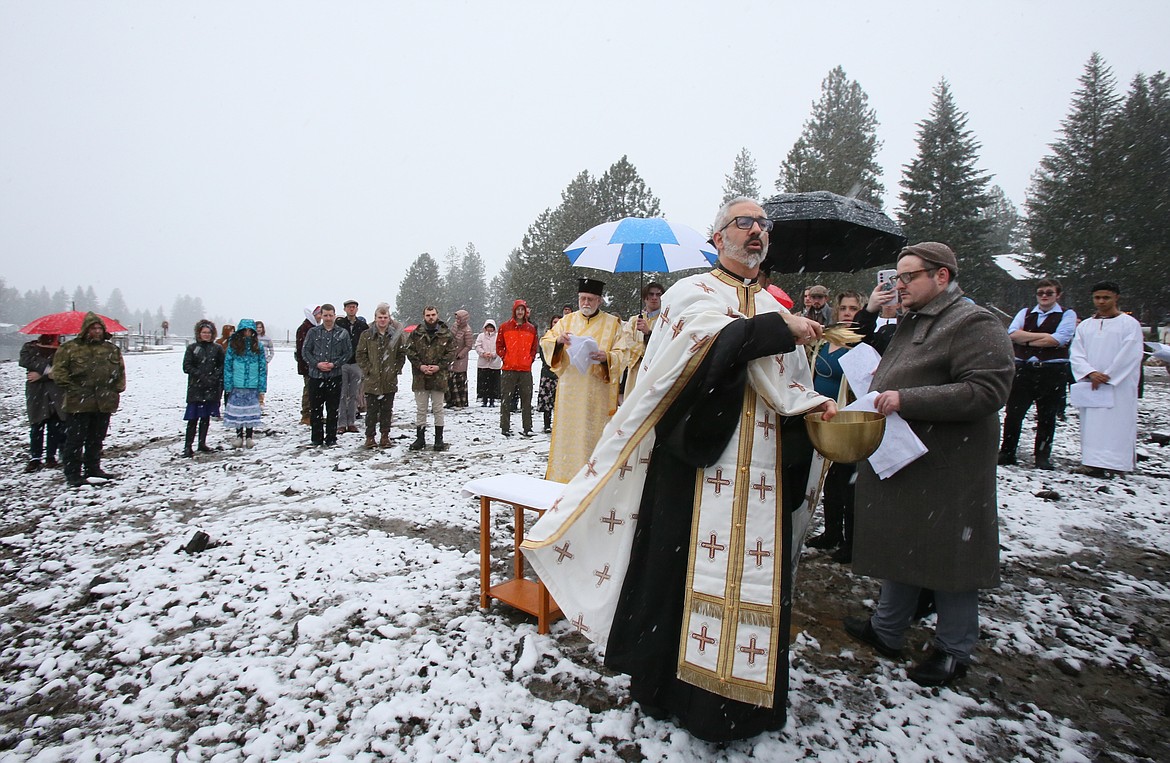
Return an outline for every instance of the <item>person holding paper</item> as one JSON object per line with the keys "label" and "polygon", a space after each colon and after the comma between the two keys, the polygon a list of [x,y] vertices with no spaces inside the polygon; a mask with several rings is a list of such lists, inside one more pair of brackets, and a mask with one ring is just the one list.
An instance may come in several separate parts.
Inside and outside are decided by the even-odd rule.
{"label": "person holding paper", "polygon": [[988,311],[965,299],[955,280],[959,270],[954,252],[943,243],[927,242],[903,248],[897,261],[896,292],[906,312],[877,367],[870,390],[878,393],[873,405],[882,414],[898,413],[927,448],[927,453],[881,480],[869,462],[859,463],[855,505],[854,573],[882,579],[880,599],[871,619],[844,618],[845,631],[887,657],[900,658],[906,629],[914,615],[922,588],[934,590],[938,619],[933,650],[907,673],[911,679],[924,686],[943,685],[964,674],[979,635],[978,590],[999,585],[999,545],[996,492],[996,467],[999,439],[998,412],[1007,400],[1014,373],[1011,344],[1000,322]]}
{"label": "person holding paper", "polygon": [[1023,422],[1029,408],[1036,403],[1036,430],[1034,448],[1034,464],[1037,469],[1052,470],[1051,453],[1057,416],[1064,409],[1065,393],[1069,377],[1069,345],[1076,329],[1077,317],[1073,310],[1063,308],[1059,302],[1062,292],[1061,284],[1052,278],[1038,281],[1036,292],[1037,305],[1019,310],[1007,330],[1013,345],[1016,371],[1004,418],[1003,438],[998,460],[999,465],[1014,465]]}
{"label": "person holding paper", "polygon": [[[559,377],[546,479],[566,483],[585,465],[605,426],[618,407],[619,382],[630,358],[633,338],[627,326],[616,316],[600,310],[605,283],[594,279],[582,278],[578,281],[579,310],[566,316],[544,334],[540,346],[551,368]],[[589,340],[597,345],[581,354]],[[581,345],[572,350],[574,343]]]}
{"label": "person holding paper", "polygon": [[[1108,471],[1129,472],[1134,470],[1136,460],[1135,447],[1137,430],[1138,384],[1143,348],[1143,335],[1138,321],[1120,311],[1118,304],[1120,289],[1116,283],[1105,281],[1092,286],[1092,297],[1096,313],[1078,326],[1070,348],[1070,361],[1074,379],[1074,402],[1079,403],[1081,434],[1081,466],[1073,471],[1094,476],[1107,476]],[[1083,401],[1077,393],[1080,385],[1088,386]],[[1108,395],[1099,394],[1107,389],[1112,392],[1112,403],[1109,407]]]}

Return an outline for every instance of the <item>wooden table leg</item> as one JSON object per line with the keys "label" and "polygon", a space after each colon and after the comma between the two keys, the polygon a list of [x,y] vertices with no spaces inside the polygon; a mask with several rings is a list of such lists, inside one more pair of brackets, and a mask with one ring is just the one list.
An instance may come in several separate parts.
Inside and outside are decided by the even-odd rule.
{"label": "wooden table leg", "polygon": [[514,572],[514,578],[519,579],[524,577],[524,563],[521,551],[520,546],[524,538],[524,521],[523,508],[518,505],[514,505]]}
{"label": "wooden table leg", "polygon": [[490,498],[481,495],[480,518],[480,537],[481,607],[486,609],[489,603],[491,554],[490,531]]}

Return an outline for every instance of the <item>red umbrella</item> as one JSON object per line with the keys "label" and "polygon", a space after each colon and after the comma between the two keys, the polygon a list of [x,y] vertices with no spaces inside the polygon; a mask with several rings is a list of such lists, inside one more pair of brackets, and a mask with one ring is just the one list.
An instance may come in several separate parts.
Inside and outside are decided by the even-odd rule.
{"label": "red umbrella", "polygon": [[[54,334],[59,335],[75,335],[80,333],[83,322],[87,312],[83,311],[68,311],[46,315],[36,319],[19,330],[22,333],[32,335]],[[128,332],[128,329],[115,320],[99,315],[106,327],[107,331],[111,333]]]}

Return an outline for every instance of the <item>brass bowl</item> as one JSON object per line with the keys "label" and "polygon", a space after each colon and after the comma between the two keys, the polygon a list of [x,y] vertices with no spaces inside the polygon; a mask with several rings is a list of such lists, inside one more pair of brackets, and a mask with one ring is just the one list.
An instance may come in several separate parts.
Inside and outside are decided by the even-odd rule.
{"label": "brass bowl", "polygon": [[885,427],[885,416],[879,413],[866,411],[840,411],[831,421],[822,421],[820,412],[805,414],[804,419],[806,428],[815,449],[828,460],[838,463],[854,463],[867,458],[877,449],[883,438]]}

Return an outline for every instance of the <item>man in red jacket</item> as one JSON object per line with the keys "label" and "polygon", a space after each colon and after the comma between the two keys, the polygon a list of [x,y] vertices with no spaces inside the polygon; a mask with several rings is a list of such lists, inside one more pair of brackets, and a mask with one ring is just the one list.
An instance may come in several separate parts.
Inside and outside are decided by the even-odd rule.
{"label": "man in red jacket", "polygon": [[519,388],[521,401],[523,436],[528,437],[532,436],[532,365],[538,353],[539,339],[535,326],[528,320],[529,310],[524,300],[516,299],[512,310],[513,318],[500,326],[497,335],[497,354],[502,360],[500,421],[502,433],[506,436],[511,436],[510,417],[513,393]]}

